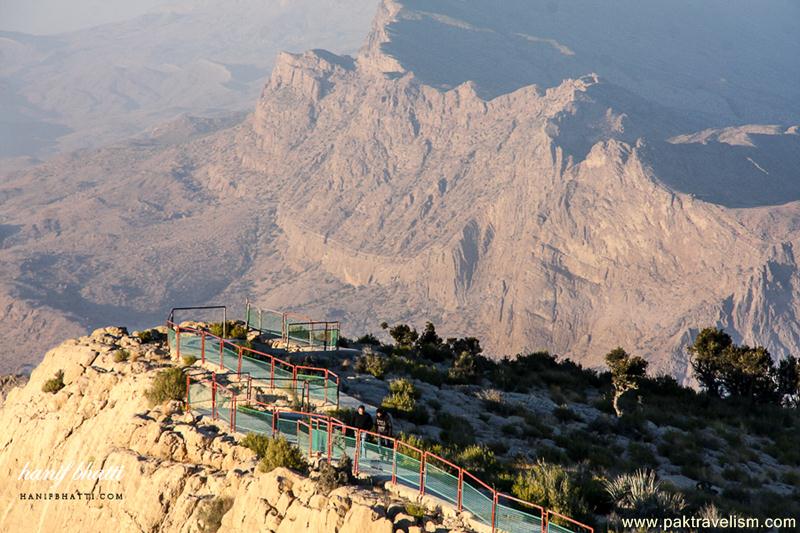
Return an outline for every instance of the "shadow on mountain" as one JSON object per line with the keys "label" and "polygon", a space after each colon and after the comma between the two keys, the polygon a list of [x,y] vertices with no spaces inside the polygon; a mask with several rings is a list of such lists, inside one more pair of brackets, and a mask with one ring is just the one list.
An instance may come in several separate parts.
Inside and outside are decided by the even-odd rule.
{"label": "shadow on mountain", "polygon": [[771,0],[769,9],[755,3],[708,0],[704,2],[641,2],[637,0],[618,0],[614,2],[587,2],[583,0],[441,0],[403,0],[402,4],[412,11],[403,11],[388,27],[390,41],[381,48],[427,84],[443,88],[455,87],[467,81],[474,81],[483,98],[493,98],[528,85],[557,86],[562,80],[596,72],[603,78],[670,107],[702,111],[726,118],[725,122],[790,121],[800,120],[797,110],[786,113],[800,94],[794,81],[800,76],[800,62],[790,58],[798,56],[798,41],[787,19],[800,16],[800,4]]}
{"label": "shadow on mountain", "polygon": [[648,145],[644,155],[651,165],[657,178],[674,190],[693,195],[701,200],[731,208],[747,208],[763,206],[778,205],[800,200],[800,134],[766,135],[750,134],[754,146],[732,145],[718,142],[675,144],[664,142]]}

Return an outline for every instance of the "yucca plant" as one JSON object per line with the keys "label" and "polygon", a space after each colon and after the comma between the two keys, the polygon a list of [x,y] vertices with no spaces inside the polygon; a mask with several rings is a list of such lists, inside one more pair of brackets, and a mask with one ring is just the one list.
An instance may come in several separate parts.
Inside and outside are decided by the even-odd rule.
{"label": "yucca plant", "polygon": [[605,482],[606,489],[616,510],[616,514],[621,517],[670,517],[678,515],[684,510],[686,504],[683,495],[666,490],[656,476],[655,472],[648,470],[638,470],[632,474],[624,474]]}

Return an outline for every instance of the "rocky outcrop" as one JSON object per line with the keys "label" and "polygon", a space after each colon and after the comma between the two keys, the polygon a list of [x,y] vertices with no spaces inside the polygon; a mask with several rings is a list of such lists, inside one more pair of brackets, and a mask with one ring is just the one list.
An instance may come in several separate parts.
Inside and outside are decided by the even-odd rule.
{"label": "rocky outcrop", "polygon": [[[396,530],[398,499],[387,492],[355,487],[341,487],[324,496],[314,481],[283,468],[259,474],[253,452],[236,444],[238,438],[227,434],[221,426],[184,412],[179,401],[150,408],[144,396],[157,370],[169,366],[165,347],[154,344],[143,345],[121,328],[103,328],[89,336],[65,342],[47,353],[24,387],[12,388],[0,412],[0,499],[0,528],[4,531],[49,532],[54,531],[107,531],[111,524],[120,531],[171,532],[213,531],[209,510],[216,501],[223,501],[220,531],[262,531],[277,532],[316,531],[347,533],[370,531],[390,533]],[[43,383],[62,370],[64,387],[56,393],[42,392]],[[123,348],[131,354],[127,361],[115,361],[114,352]],[[61,468],[65,472],[61,481],[55,481]],[[445,528],[432,524],[431,531]]]}

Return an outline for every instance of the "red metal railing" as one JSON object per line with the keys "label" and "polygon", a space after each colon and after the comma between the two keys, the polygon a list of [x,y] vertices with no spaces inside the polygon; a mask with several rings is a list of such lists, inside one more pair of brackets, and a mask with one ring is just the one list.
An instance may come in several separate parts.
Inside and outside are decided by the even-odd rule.
{"label": "red metal railing", "polygon": [[[309,371],[319,375],[324,381],[324,395],[323,400],[324,404],[339,404],[339,395],[340,379],[338,375],[326,368],[296,365],[278,358],[272,355],[242,346],[201,329],[177,325],[171,322],[167,322],[167,326],[175,331],[175,345],[176,356],[179,360],[181,356],[181,332],[187,333],[200,337],[200,350],[201,360],[204,364],[207,360],[206,339],[215,339],[219,345],[219,366],[221,370],[225,370],[224,357],[226,347],[235,352],[238,358],[236,371],[237,375],[242,376],[242,360],[247,352],[252,359],[268,362],[270,367],[269,385],[270,389],[275,389],[275,368],[291,374],[291,388],[297,392],[299,384],[303,385],[302,399],[310,403],[311,399],[310,385],[307,380],[298,380],[298,371],[303,370]],[[336,398],[330,398],[328,383],[336,384]],[[263,381],[267,379],[254,378]]]}
{"label": "red metal railing", "polygon": [[[486,517],[494,531],[501,531],[502,524],[498,524],[498,506],[509,509],[509,505],[501,505],[505,502],[510,502],[518,508],[534,510],[534,515],[527,511],[522,511],[541,522],[541,533],[548,533],[549,524],[554,517],[569,524],[571,530],[591,533],[595,532],[592,527],[553,511],[496,490],[473,474],[446,459],[427,451],[422,450],[395,438],[349,426],[340,420],[323,414],[284,409],[250,399],[249,394],[238,396],[229,388],[216,383],[216,376],[212,374],[212,380],[196,380],[212,387],[212,399],[216,402],[216,391],[223,390],[232,397],[233,412],[241,401],[246,405],[261,407],[265,413],[272,413],[272,434],[281,434],[278,420],[282,414],[298,416],[297,427],[298,435],[301,427],[308,428],[308,455],[313,456],[314,430],[324,431],[326,435],[326,452],[317,452],[318,456],[324,456],[329,463],[333,460],[332,444],[335,432],[339,431],[343,435],[351,434],[355,441],[353,468],[354,475],[358,475],[362,450],[366,437],[371,437],[379,443],[389,443],[384,448],[392,451],[391,479],[393,484],[398,484],[397,469],[397,455],[401,454],[419,461],[419,478],[417,483],[421,496],[432,489],[426,485],[426,465],[435,463],[446,466],[450,470],[449,474],[458,480],[455,506],[461,511],[465,509],[464,502],[464,488],[465,484],[491,503],[491,517]],[[231,431],[236,432],[236,415],[232,413],[230,419]],[[186,405],[190,408],[188,393],[191,378],[187,378],[187,398]],[[479,514],[474,510],[466,509],[479,518]],[[440,470],[445,470],[440,466],[435,467]]]}

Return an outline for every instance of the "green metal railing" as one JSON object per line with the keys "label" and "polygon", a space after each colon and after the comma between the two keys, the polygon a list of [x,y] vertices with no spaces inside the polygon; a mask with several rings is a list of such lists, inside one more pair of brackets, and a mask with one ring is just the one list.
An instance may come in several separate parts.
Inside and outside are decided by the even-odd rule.
{"label": "green metal railing", "polygon": [[234,386],[220,387],[214,374],[211,380],[196,381],[187,376],[187,407],[222,420],[230,420],[231,431],[283,436],[310,457],[326,458],[329,462],[347,456],[353,459],[353,474],[363,473],[409,487],[471,514],[476,521],[492,528],[493,532],[522,533],[593,533],[593,528],[562,515],[497,491],[466,470],[432,453],[423,451],[397,439],[348,426],[339,420],[322,414],[281,409],[252,399],[249,392],[245,395],[236,395]]}

